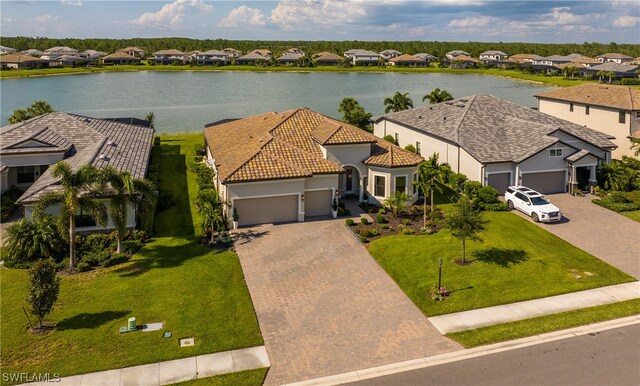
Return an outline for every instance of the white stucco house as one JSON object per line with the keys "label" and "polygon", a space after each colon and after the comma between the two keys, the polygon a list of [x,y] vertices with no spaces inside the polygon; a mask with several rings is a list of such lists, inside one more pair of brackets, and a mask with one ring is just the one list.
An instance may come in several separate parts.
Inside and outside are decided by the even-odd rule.
{"label": "white stucco house", "polygon": [[350,60],[353,65],[367,65],[378,64],[379,60],[384,57],[376,52],[362,49],[352,49],[345,52],[344,57]]}
{"label": "white stucco house", "polygon": [[411,198],[411,202],[416,202],[419,193],[412,183],[417,179],[417,168],[423,158],[379,138],[361,129],[330,118],[306,108],[279,113],[271,112],[229,122],[208,125],[204,129],[208,165],[215,170],[215,185],[225,203],[225,212],[231,220],[234,210],[238,213],[240,226],[264,223],[303,221],[310,217],[331,215],[332,199],[351,195],[362,201],[379,203],[397,191],[405,191]]}
{"label": "white stucco house", "polygon": [[557,89],[541,93],[535,95],[538,101],[538,109],[542,112],[596,130],[613,137],[612,141],[618,146],[612,153],[613,158],[619,159],[623,156],[633,156],[633,152],[630,148],[631,144],[629,137],[640,132],[640,89],[627,86],[623,86],[603,84],[585,84],[571,87]]}
{"label": "white stucco house", "polygon": [[[135,179],[142,179],[146,175],[154,133],[153,129],[138,123],[145,121],[131,119],[127,123],[122,119],[100,119],[59,112],[53,112],[0,128],[0,189],[2,193],[14,186],[26,191],[16,202],[23,205],[25,218],[31,218],[34,206],[43,193],[62,190],[59,180],[52,176],[50,166],[59,161],[66,161],[74,171],[85,165],[90,164],[98,168],[110,165],[121,171],[128,170]],[[115,228],[110,217],[105,229],[97,225],[80,210],[76,217],[77,230],[81,232],[98,231]],[[136,226],[136,208],[129,203],[127,227],[132,228]],[[47,211],[55,216],[59,211],[59,207],[52,207]],[[103,200],[108,207],[108,197]]]}
{"label": "white stucco house", "polygon": [[479,55],[479,59],[483,61],[502,61],[507,59],[509,55],[501,51],[495,50],[489,50],[483,52]]}
{"label": "white stucco house", "polygon": [[455,172],[463,173],[471,180],[475,180],[494,187],[502,194],[509,185],[522,184],[544,193],[566,192],[571,187],[587,188],[596,184],[596,168],[599,163],[611,161],[611,151],[616,147],[608,135],[493,96],[480,95],[461,98],[446,102],[388,114],[373,118],[375,136],[393,135],[401,147],[413,144],[425,157],[438,152],[440,162],[447,162]]}
{"label": "white stucco house", "polygon": [[596,58],[601,62],[604,63],[611,62],[621,64],[631,62],[635,59],[634,58],[624,54],[618,53],[605,53],[607,54],[600,55]]}

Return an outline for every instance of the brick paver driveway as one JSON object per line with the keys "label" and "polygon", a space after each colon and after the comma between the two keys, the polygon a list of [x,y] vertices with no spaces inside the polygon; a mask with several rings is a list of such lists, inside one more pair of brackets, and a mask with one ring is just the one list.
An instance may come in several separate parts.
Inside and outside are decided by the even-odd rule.
{"label": "brick paver driveway", "polygon": [[553,204],[559,207],[563,214],[563,220],[557,223],[543,224],[539,225],[557,236],[582,249],[640,280],[640,223],[632,220],[614,212],[591,203],[594,196],[590,195],[583,197],[575,197],[568,194],[555,194],[547,196]]}
{"label": "brick paver driveway", "polygon": [[271,365],[265,384],[273,385],[300,381],[463,349],[458,344],[442,336],[378,265],[339,220],[261,226],[253,229],[259,237],[248,240],[238,240],[236,246],[264,339]]}

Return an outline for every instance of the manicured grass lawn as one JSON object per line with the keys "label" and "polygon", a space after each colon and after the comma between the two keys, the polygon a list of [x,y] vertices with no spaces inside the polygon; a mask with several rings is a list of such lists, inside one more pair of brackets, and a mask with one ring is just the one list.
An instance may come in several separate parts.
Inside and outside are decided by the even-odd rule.
{"label": "manicured grass lawn", "polygon": [[246,386],[261,386],[268,371],[265,367],[264,369],[259,369],[240,372],[221,375],[217,376],[178,383],[174,386],[235,386],[239,385]]}
{"label": "manicured grass lawn", "polygon": [[[162,212],[156,219],[156,227],[164,233],[145,247],[128,263],[115,267],[62,277],[60,296],[53,313],[45,319],[57,323],[56,329],[46,335],[33,335],[28,332],[28,323],[21,308],[25,304],[27,271],[0,268],[1,281],[0,309],[2,341],[1,350],[3,372],[57,372],[63,376],[137,365],[209,353],[263,345],[259,328],[237,255],[230,251],[220,251],[200,246],[193,234],[193,215],[169,208],[170,215]],[[193,208],[185,200],[194,194],[194,176],[189,173],[187,179],[175,170],[184,170],[184,158],[177,155],[164,160],[161,169],[160,190],[186,187],[176,198],[176,204],[183,210]],[[131,316],[136,316],[138,324],[164,321],[166,329],[173,332],[173,338],[163,340],[161,332],[140,332],[119,334],[119,330]],[[195,337],[195,347],[179,348],[178,339],[183,337]],[[174,136],[176,143],[185,146],[189,144],[192,136],[182,138]],[[179,153],[185,154],[193,150],[184,147]]]}
{"label": "manicured grass lawn", "polygon": [[[482,235],[484,242],[467,242],[467,259],[474,262],[464,267],[453,262],[461,256],[461,242],[454,238],[445,229],[433,235],[415,236],[390,236],[373,241],[369,247],[370,253],[422,311],[426,316],[431,316],[550,296],[625,282],[634,281],[633,278],[544,230],[515,214],[506,212],[486,212],[485,217],[491,221]],[[428,293],[433,286],[437,285],[439,256],[444,260],[442,284],[453,292],[446,300],[437,302],[431,300]],[[581,279],[573,278],[572,273],[580,273]],[[584,271],[591,272],[593,276],[586,275]],[[440,205],[446,210],[449,205]]]}
{"label": "manicured grass lawn", "polygon": [[468,348],[521,338],[564,329],[640,314],[640,298],[621,302],[575,310],[518,321],[448,334],[446,335]]}

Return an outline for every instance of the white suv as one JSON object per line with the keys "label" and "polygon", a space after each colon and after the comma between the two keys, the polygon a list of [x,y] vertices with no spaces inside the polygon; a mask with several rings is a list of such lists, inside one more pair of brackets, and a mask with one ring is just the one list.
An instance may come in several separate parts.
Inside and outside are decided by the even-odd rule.
{"label": "white suv", "polygon": [[561,211],[540,193],[524,186],[510,186],[505,193],[505,199],[510,209],[517,209],[530,216],[534,222],[552,222],[559,221],[562,216]]}

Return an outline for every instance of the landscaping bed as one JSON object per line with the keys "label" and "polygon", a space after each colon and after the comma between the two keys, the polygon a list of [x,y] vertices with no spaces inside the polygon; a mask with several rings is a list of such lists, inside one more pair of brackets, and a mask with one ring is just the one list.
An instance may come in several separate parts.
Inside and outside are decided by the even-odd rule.
{"label": "landscaping bed", "polygon": [[619,213],[640,223],[640,190],[634,190],[636,191],[624,192],[615,191],[606,193],[601,193],[599,198],[591,200],[593,203]]}

